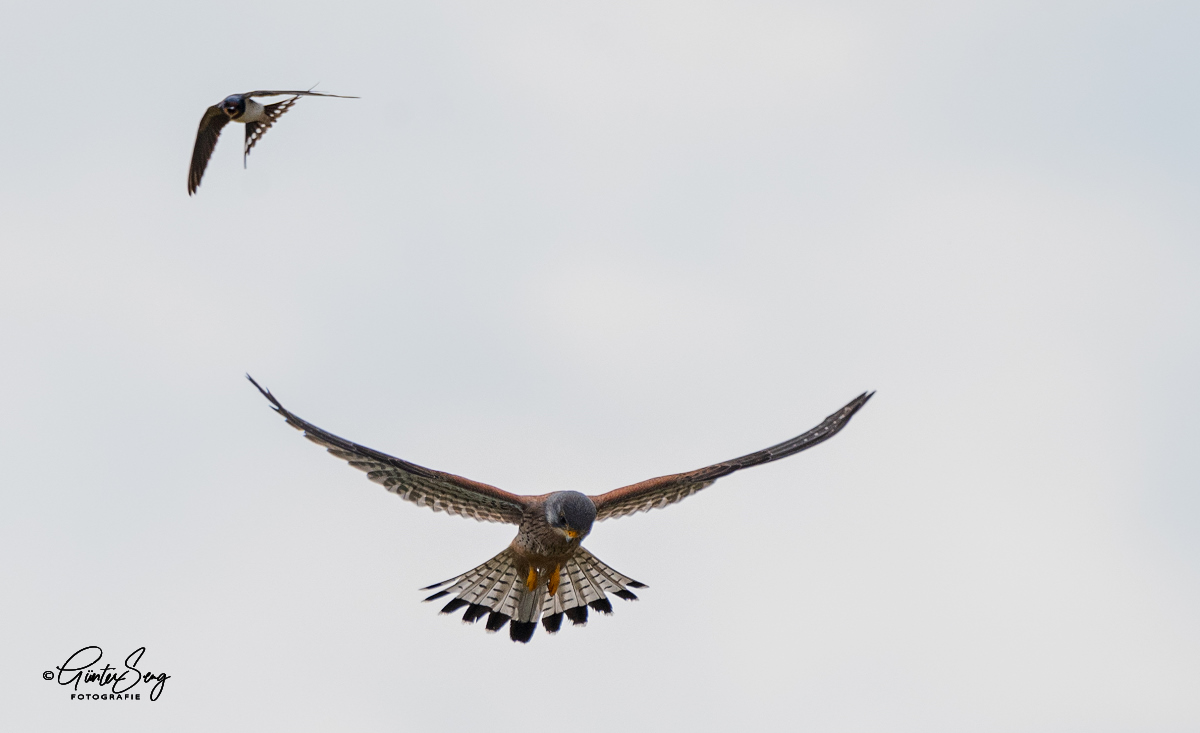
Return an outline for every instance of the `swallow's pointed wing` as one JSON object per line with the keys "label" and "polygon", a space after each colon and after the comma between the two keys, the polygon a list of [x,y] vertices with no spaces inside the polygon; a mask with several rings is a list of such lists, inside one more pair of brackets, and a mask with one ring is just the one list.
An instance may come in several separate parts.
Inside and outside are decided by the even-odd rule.
{"label": "swallow's pointed wing", "polygon": [[337,95],[325,93],[319,93],[311,91],[261,90],[244,93],[242,96],[247,98],[254,97],[259,97],[282,96],[286,95],[295,96],[316,96],[357,99],[360,97],[353,96]]}
{"label": "swallow's pointed wing", "polygon": [[739,470],[784,458],[814,446],[834,436],[870,398],[874,393],[864,393],[827,418],[818,426],[794,438],[774,446],[734,459],[689,472],[655,478],[591,497],[597,509],[597,520],[618,517],[675,503],[709,486],[717,479]]}
{"label": "swallow's pointed wing", "polygon": [[303,432],[308,439],[324,447],[333,455],[346,461],[353,467],[366,472],[368,477],[408,501],[440,511],[485,521],[520,524],[526,498],[455,475],[426,468],[354,443],[327,432],[296,416],[285,409],[275,397],[247,375],[250,380],[286,420],[288,424]]}
{"label": "swallow's pointed wing", "polygon": [[196,138],[188,178],[188,195],[194,194],[199,186],[206,168],[222,129],[230,120],[217,104],[208,108],[200,122]]}

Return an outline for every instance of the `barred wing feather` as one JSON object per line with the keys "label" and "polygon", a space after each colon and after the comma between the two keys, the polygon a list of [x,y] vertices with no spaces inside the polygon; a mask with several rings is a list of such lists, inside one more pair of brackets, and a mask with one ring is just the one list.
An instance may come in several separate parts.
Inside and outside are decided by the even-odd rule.
{"label": "barred wing feather", "polygon": [[711,485],[719,478],[742,469],[778,460],[810,448],[832,437],[844,427],[850,419],[875,393],[869,392],[859,396],[807,432],[771,447],[734,459],[689,472],[655,478],[591,497],[597,509],[596,521],[613,518],[661,507],[677,502]]}
{"label": "barred wing feather", "polygon": [[326,448],[328,452],[367,473],[368,478],[408,501],[431,509],[483,521],[519,524],[524,506],[524,498],[492,486],[447,473],[426,468],[357,444],[330,433],[292,414],[269,392],[247,375],[250,380],[291,426],[303,432],[306,438]]}

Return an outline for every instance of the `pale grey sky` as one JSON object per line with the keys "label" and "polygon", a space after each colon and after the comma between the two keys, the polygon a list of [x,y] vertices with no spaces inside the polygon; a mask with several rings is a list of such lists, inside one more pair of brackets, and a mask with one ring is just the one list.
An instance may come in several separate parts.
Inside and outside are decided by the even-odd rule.
{"label": "pale grey sky", "polygon": [[[1183,731],[1200,729],[1200,214],[1200,6],[1183,2],[637,3],[18,3],[0,12],[0,49],[7,113],[0,129],[0,536],[2,728],[16,731],[526,730]],[[248,370],[302,417],[362,444],[524,494],[571,488],[590,493],[744,454],[804,431],[865,388],[879,393],[838,438],[800,456],[738,474],[673,508],[597,525],[586,545],[611,566],[650,585],[638,603],[522,647],[438,614],[415,589],[490,559],[514,531],[433,513],[398,500],[288,429],[242,377]],[[202,111],[231,92],[314,85],[361,100],[303,99],[240,165],[240,127],[227,128],[196,198],[184,191],[191,146]],[[158,702],[79,702],[40,675],[91,643],[115,661],[145,645],[147,666],[173,675]]]}

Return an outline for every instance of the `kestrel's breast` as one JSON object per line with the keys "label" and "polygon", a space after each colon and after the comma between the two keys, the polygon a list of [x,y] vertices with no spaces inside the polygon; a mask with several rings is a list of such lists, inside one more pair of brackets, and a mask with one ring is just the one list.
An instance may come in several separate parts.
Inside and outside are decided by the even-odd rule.
{"label": "kestrel's breast", "polygon": [[558,531],[549,525],[545,518],[545,511],[542,505],[530,507],[524,512],[517,536],[509,545],[519,558],[535,566],[544,566],[563,561],[571,556],[579,546],[579,540],[569,541]]}

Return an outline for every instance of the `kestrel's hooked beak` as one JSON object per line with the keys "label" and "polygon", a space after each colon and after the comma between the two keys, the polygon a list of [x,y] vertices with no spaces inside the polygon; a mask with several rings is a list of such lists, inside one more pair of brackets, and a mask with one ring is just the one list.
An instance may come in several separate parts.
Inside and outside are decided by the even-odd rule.
{"label": "kestrel's hooked beak", "polygon": [[569,539],[573,540],[579,537],[579,533],[577,531],[569,529],[564,529],[563,532]]}

